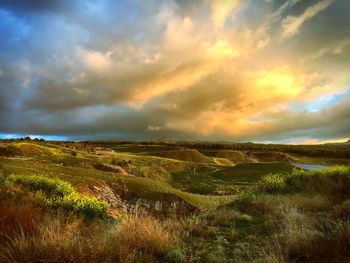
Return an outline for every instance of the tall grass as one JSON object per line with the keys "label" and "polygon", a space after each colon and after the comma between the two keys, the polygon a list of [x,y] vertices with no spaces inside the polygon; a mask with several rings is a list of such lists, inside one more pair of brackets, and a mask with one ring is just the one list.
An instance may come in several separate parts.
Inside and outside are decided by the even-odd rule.
{"label": "tall grass", "polygon": [[310,214],[304,213],[296,209],[290,209],[282,213],[282,220],[281,229],[278,235],[278,239],[284,254],[287,259],[295,261],[314,262],[336,262],[341,261],[342,257],[350,256],[350,221],[342,219],[336,218],[328,214]]}
{"label": "tall grass", "polygon": [[143,262],[163,262],[169,253],[177,249],[176,237],[164,226],[158,221],[147,215],[131,215],[119,224],[112,223],[110,224],[94,222],[90,224],[74,219],[70,220],[66,218],[65,220],[51,219],[43,223],[39,224],[37,234],[29,236],[20,231],[16,236],[9,239],[0,249],[0,262],[100,262],[118,262],[122,263]]}
{"label": "tall grass", "polygon": [[235,254],[237,259],[258,262],[347,262],[350,257],[350,204],[349,200],[350,182],[350,167],[337,166],[324,170],[307,171],[297,170],[285,175],[278,174],[266,176],[261,180],[256,188],[240,195],[231,205],[264,221],[264,234],[255,239],[240,240],[241,249],[238,245]]}

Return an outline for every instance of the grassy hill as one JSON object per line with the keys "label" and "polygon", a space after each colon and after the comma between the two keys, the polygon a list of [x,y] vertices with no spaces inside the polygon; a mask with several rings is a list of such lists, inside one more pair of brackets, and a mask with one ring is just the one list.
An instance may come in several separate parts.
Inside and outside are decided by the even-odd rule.
{"label": "grassy hill", "polygon": [[0,262],[125,262],[315,262],[346,262],[350,257],[348,244],[350,211],[348,206],[349,178],[349,167],[337,167],[322,171],[305,171],[294,167],[288,160],[316,160],[315,158],[268,151],[243,151],[214,149],[201,151],[178,146],[136,145],[97,145],[85,143],[28,141],[5,141],[0,143]]}

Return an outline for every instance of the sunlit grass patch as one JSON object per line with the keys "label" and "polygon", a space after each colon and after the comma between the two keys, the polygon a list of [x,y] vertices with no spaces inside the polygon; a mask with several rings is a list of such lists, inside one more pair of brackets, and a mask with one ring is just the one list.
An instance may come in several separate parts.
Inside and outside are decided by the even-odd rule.
{"label": "sunlit grass patch", "polygon": [[67,211],[72,211],[76,213],[81,214],[89,218],[95,218],[99,217],[102,218],[106,216],[108,206],[106,202],[100,201],[96,198],[82,195],[76,192],[71,193],[60,198],[48,198],[42,199],[44,204],[49,207],[56,209]]}
{"label": "sunlit grass patch", "polygon": [[70,183],[60,179],[56,178],[50,178],[43,175],[20,174],[13,174],[7,177],[7,181],[10,182],[24,185],[28,187],[32,190],[38,191],[39,190],[46,192],[50,195],[59,196],[63,197],[64,196],[74,192],[74,187]]}
{"label": "sunlit grass patch", "polygon": [[258,191],[269,193],[279,193],[284,192],[288,193],[297,192],[315,192],[327,194],[336,193],[344,193],[350,189],[350,167],[344,166],[335,166],[327,169],[308,171],[300,169],[294,169],[290,174],[269,174],[261,179],[258,184]]}
{"label": "sunlit grass patch", "polygon": [[268,175],[263,177],[260,181],[258,185],[258,188],[263,191],[269,193],[274,193],[281,192],[285,189],[286,185],[285,178],[283,175],[279,174],[270,174]]}
{"label": "sunlit grass patch", "polygon": [[100,201],[96,198],[83,195],[78,193],[70,183],[57,178],[50,178],[43,175],[32,175],[14,174],[7,177],[7,182],[10,182],[23,185],[34,191],[38,191],[37,196],[41,204],[47,207],[65,211],[72,211],[90,218],[94,218],[98,217],[102,218],[106,216],[108,206],[106,202]]}

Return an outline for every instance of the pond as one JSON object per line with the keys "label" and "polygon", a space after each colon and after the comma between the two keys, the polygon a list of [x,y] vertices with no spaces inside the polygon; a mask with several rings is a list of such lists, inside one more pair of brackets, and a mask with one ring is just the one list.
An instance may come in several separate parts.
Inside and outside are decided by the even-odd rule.
{"label": "pond", "polygon": [[309,164],[297,163],[293,163],[294,166],[307,170],[312,170],[325,169],[330,167],[329,165],[313,164]]}

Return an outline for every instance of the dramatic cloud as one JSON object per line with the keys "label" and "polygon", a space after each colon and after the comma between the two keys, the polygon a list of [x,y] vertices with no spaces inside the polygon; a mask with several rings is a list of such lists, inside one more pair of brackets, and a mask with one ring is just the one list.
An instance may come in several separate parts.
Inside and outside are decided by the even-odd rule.
{"label": "dramatic cloud", "polygon": [[347,13],[350,3],[341,0],[281,1],[198,0],[194,1],[173,0],[127,1],[67,1],[0,1],[0,82],[0,135],[20,134],[55,135],[76,139],[156,139],[258,141],[293,142],[339,140],[350,136],[350,76],[350,17]]}
{"label": "dramatic cloud", "polygon": [[306,21],[310,19],[316,15],[320,12],[326,9],[334,0],[322,0],[316,4],[307,8],[305,12],[300,16],[288,16],[282,21],[283,31],[283,37],[290,37],[298,33],[299,29]]}

